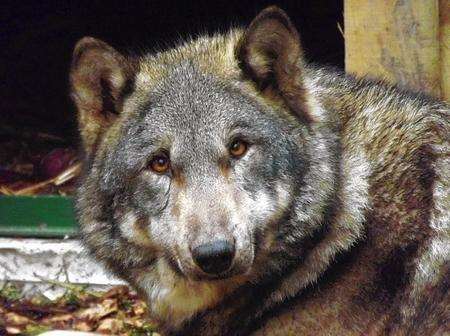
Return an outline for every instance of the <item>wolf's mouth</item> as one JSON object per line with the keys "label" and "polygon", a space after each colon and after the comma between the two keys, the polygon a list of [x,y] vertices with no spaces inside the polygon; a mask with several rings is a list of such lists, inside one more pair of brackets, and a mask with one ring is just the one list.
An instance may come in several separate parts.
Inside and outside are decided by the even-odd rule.
{"label": "wolf's mouth", "polygon": [[209,282],[213,282],[218,281],[231,279],[232,278],[234,274],[231,272],[226,273],[217,275],[196,275],[189,277],[192,279],[196,281]]}
{"label": "wolf's mouth", "polygon": [[204,282],[211,282],[229,280],[241,275],[248,273],[248,270],[244,272],[240,268],[232,267],[228,270],[222,273],[218,274],[210,274],[199,271],[188,272],[182,267],[181,262],[178,258],[171,258],[167,258],[167,263],[174,273],[175,273],[181,277],[189,279],[193,281]]}

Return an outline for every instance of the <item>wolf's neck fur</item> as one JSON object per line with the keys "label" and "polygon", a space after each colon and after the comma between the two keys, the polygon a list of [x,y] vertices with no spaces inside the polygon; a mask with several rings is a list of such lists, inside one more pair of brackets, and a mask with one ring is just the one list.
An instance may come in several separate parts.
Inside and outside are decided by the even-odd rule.
{"label": "wolf's neck fur", "polygon": [[[345,145],[351,142],[341,138],[341,155],[338,169],[340,173],[338,177],[340,181],[336,196],[338,203],[339,210],[329,223],[326,236],[308,253],[305,259],[295,272],[288,277],[284,278],[279,287],[271,296],[270,304],[295,296],[299,291],[317,280],[320,275],[324,272],[338,253],[348,250],[364,235],[364,229],[365,213],[370,206],[369,195],[369,178],[371,170],[363,148],[359,147],[346,148]],[[323,120],[321,104],[315,94],[317,90],[312,82],[305,78],[308,95],[308,105],[314,108],[313,113]],[[340,137],[351,136],[343,132]]]}
{"label": "wolf's neck fur", "polygon": [[341,203],[341,208],[329,225],[326,236],[308,253],[305,259],[295,272],[288,277],[284,278],[279,287],[272,295],[267,305],[271,305],[296,295],[304,288],[318,279],[323,274],[337,254],[350,249],[364,235],[364,225],[365,211],[369,208],[368,187],[367,179],[369,170],[367,162],[364,158],[364,154],[355,152],[349,153],[344,152],[342,158],[342,178],[343,184],[338,193],[339,200]]}

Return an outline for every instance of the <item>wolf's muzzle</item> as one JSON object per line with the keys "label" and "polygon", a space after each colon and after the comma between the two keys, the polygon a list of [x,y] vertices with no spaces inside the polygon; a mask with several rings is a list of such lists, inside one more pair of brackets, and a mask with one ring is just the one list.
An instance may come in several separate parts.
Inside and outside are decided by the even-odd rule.
{"label": "wolf's muzzle", "polygon": [[195,262],[204,272],[213,275],[217,275],[227,271],[230,267],[234,258],[235,252],[235,248],[233,244],[225,240],[218,240],[211,243],[201,245],[192,250],[192,255]]}

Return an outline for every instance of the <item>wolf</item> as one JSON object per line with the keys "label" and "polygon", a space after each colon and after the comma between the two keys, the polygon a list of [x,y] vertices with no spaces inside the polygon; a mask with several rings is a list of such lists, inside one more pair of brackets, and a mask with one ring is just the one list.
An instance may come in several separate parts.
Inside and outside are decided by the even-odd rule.
{"label": "wolf", "polygon": [[192,39],[172,49],[133,57],[123,55],[106,43],[91,37],[82,38],[75,47],[70,73],[71,95],[76,105],[84,158],[84,168],[76,198],[76,212],[85,246],[101,263],[131,284],[147,300],[150,313],[163,335],[438,335],[450,334],[450,113],[448,104],[426,95],[380,81],[353,76],[305,62],[298,32],[284,11],[274,6],[263,10],[246,29],[233,29],[226,33]]}

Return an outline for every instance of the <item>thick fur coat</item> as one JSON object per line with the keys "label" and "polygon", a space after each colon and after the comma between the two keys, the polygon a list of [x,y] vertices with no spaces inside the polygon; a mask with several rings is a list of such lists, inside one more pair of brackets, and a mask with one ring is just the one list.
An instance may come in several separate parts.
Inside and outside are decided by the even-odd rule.
{"label": "thick fur coat", "polygon": [[[202,37],[166,51],[128,59],[103,42],[84,37],[75,48],[71,72],[72,96],[78,109],[80,131],[85,153],[84,173],[75,203],[84,241],[95,257],[130,283],[147,299],[152,317],[159,321],[161,333],[168,335],[443,335],[450,332],[450,114],[448,105],[430,97],[376,81],[357,78],[304,62],[298,33],[284,12],[273,6],[260,13],[246,30],[235,29],[225,34]],[[217,272],[205,267],[197,252],[218,242],[230,248],[230,265]],[[220,261],[215,254],[206,253],[213,266]]]}

